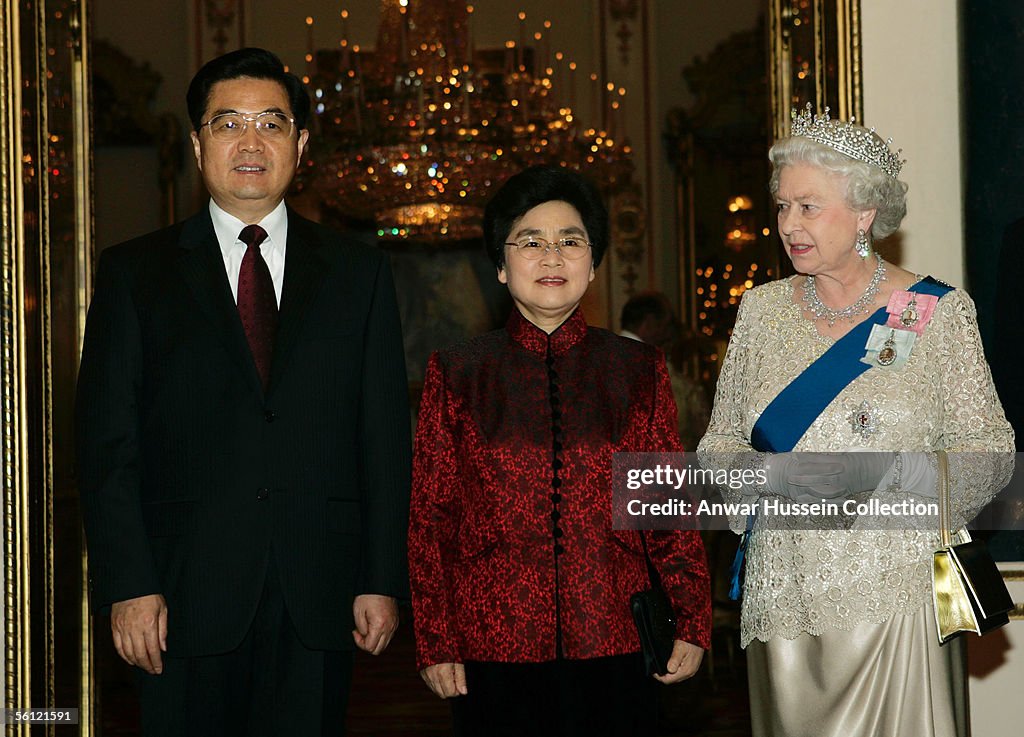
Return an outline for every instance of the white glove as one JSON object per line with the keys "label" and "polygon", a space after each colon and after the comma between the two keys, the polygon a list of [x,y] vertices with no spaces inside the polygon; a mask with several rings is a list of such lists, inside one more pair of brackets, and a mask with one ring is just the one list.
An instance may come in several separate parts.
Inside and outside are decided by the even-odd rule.
{"label": "white glove", "polygon": [[894,464],[881,480],[875,490],[880,491],[885,491],[895,484],[895,491],[909,492],[921,497],[937,498],[937,468],[930,461],[931,452],[902,452],[900,461]]}
{"label": "white glove", "polygon": [[850,452],[828,453],[795,452],[769,455],[765,465],[768,490],[797,501],[815,501],[823,499],[834,499],[865,491],[876,489],[893,466],[895,454],[891,452]]}

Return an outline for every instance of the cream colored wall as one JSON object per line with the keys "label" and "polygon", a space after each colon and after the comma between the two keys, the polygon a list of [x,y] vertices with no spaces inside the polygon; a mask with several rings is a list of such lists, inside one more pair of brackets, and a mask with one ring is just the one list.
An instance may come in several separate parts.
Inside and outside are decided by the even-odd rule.
{"label": "cream colored wall", "polygon": [[[864,108],[866,121],[904,148],[907,161],[901,178],[909,184],[908,216],[904,222],[900,263],[913,271],[930,273],[955,285],[964,285],[964,264],[962,155],[959,105],[960,95],[957,0],[861,0],[863,44]],[[1003,629],[979,639],[968,634],[972,734],[976,737],[992,737],[1019,732],[1019,695],[1024,676],[1024,621],[1017,619]],[[1016,602],[1024,601],[1024,582],[1016,581],[1009,586]]]}
{"label": "cream colored wall", "polygon": [[902,240],[900,249],[881,247],[881,252],[912,271],[931,274],[953,284],[964,286],[963,189],[961,166],[957,0],[860,0],[862,19],[864,110],[866,123],[904,149],[903,157],[908,160],[901,177],[909,186],[907,215],[902,228]]}
{"label": "cream colored wall", "polygon": [[[1020,691],[1024,676],[1024,620],[1014,619],[1005,627],[980,638],[973,635],[965,635],[968,643],[970,682],[970,704],[972,737],[1002,737],[1020,732]],[[1018,605],[1024,602],[1024,580],[1015,580],[1008,583],[1008,589]],[[1000,569],[1016,571],[1018,579],[1024,569],[1023,563],[1000,563]]]}

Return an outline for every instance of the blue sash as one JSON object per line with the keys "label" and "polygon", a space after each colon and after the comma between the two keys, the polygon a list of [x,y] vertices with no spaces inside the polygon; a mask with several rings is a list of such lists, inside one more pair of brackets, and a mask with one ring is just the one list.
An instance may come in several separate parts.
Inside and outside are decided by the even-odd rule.
{"label": "blue sash", "polygon": [[[889,317],[884,306],[848,332],[781,391],[764,410],[751,432],[751,445],[757,451],[774,453],[791,451],[817,418],[850,383],[872,367],[859,360],[863,355],[868,337],[874,325],[883,325]],[[738,599],[740,591],[740,577],[747,544],[753,527],[754,517],[750,515],[732,566],[731,598]],[[941,298],[954,288],[928,276],[913,285],[907,290]]]}
{"label": "blue sash", "polygon": [[[751,445],[756,451],[779,452],[790,452],[817,418],[853,380],[869,370],[871,366],[858,360],[863,356],[867,339],[874,325],[883,325],[889,318],[885,308],[880,308],[875,313],[852,329],[807,368],[776,396],[763,412],[751,431]],[[953,288],[927,276],[906,290],[941,297]]]}

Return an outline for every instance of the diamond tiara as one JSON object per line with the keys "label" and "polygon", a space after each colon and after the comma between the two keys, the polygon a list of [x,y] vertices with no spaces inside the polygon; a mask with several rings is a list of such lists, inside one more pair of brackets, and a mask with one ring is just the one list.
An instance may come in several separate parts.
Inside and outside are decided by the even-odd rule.
{"label": "diamond tiara", "polygon": [[855,124],[853,117],[849,122],[830,119],[829,108],[825,107],[823,115],[813,114],[811,103],[807,103],[804,112],[798,114],[796,109],[792,110],[791,135],[805,137],[834,149],[849,157],[878,167],[889,176],[896,180],[906,160],[900,160],[901,148],[893,153],[889,147],[892,142],[891,137],[884,142],[874,135],[875,128],[867,129]]}

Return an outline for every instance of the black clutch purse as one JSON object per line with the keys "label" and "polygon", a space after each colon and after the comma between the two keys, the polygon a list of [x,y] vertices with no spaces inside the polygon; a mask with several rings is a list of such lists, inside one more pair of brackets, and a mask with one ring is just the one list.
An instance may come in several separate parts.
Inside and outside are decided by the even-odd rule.
{"label": "black clutch purse", "polygon": [[662,675],[667,673],[667,665],[674,647],[676,620],[670,603],[661,585],[659,576],[651,561],[643,532],[640,532],[651,588],[633,594],[630,599],[631,613],[637,629],[645,664],[645,669],[648,675]]}

